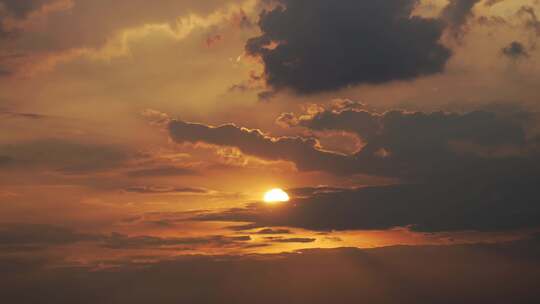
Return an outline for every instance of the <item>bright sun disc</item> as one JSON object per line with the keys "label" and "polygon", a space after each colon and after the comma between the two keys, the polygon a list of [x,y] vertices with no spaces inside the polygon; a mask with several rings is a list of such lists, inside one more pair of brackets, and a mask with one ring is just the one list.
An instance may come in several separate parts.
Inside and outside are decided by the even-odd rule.
{"label": "bright sun disc", "polygon": [[265,193],[263,200],[267,203],[286,202],[290,199],[288,194],[284,191],[281,189],[277,188],[269,191]]}

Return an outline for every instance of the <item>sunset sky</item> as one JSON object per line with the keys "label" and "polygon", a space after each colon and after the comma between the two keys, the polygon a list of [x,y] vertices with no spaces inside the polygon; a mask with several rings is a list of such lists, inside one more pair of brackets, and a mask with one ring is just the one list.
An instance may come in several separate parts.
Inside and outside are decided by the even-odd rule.
{"label": "sunset sky", "polygon": [[540,303],[540,239],[540,0],[0,0],[0,292],[0,303],[326,303]]}

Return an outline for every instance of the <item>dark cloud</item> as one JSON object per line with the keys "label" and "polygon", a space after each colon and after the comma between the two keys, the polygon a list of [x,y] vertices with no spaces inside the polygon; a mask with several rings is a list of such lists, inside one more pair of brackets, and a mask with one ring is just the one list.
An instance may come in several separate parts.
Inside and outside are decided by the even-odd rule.
{"label": "dark cloud", "polygon": [[45,4],[52,2],[51,0],[0,0],[0,7],[4,7],[7,13],[18,18],[24,18],[30,13],[40,8]]}
{"label": "dark cloud", "polygon": [[215,145],[236,147],[246,154],[253,155],[262,158],[272,160],[289,160],[294,162],[299,169],[306,170],[320,170],[331,167],[339,167],[343,169],[347,167],[346,160],[342,155],[319,150],[315,147],[318,144],[316,140],[308,138],[294,137],[285,137],[275,138],[264,135],[261,131],[237,127],[231,124],[214,127],[201,124],[191,123],[175,120],[169,124],[170,137],[178,143],[189,142],[202,142]]}
{"label": "dark cloud", "polygon": [[448,23],[448,27],[452,34],[455,38],[459,38],[462,33],[463,27],[465,25],[469,18],[473,16],[472,10],[475,5],[482,0],[451,0],[448,4],[444,9],[441,14],[442,19]]}
{"label": "dark cloud", "polygon": [[[0,77],[6,77],[14,75],[14,71],[13,67],[16,62],[22,60],[26,55],[20,52],[11,53],[8,51],[0,55]],[[5,40],[12,39],[17,37],[20,31],[14,30],[7,30],[2,28],[2,16],[0,16],[0,44]],[[30,113],[23,113],[13,112],[8,110],[2,109],[1,112],[3,113],[2,116],[23,118],[23,116],[17,114],[32,114]],[[5,115],[10,113],[13,115]]]}
{"label": "dark cloud", "polygon": [[244,29],[252,28],[254,25],[254,23],[245,12],[245,11],[241,9],[236,13],[234,13],[231,19],[232,23],[239,28]]}
{"label": "dark cloud", "polygon": [[182,193],[201,194],[208,193],[208,190],[200,188],[188,187],[169,187],[147,186],[132,186],[134,187],[129,187],[124,190],[127,192],[145,194],[163,194]]}
{"label": "dark cloud", "polygon": [[538,156],[527,149],[536,146],[536,141],[527,138],[525,127],[529,119],[525,113],[506,115],[483,111],[478,111],[461,114],[438,112],[431,113],[392,111],[380,114],[363,110],[346,109],[338,111],[326,110],[297,119],[296,125],[315,130],[341,130],[355,133],[367,143],[354,157],[354,161],[351,165],[359,172],[370,174],[413,179],[449,178],[454,177],[458,178],[469,169],[488,171],[484,166],[510,169],[511,163],[517,167],[533,161]]}
{"label": "dark cloud", "polygon": [[8,70],[2,67],[0,67],[0,77],[4,76],[8,76],[11,75],[11,72]]}
{"label": "dark cloud", "polygon": [[144,222],[146,223],[157,226],[162,227],[170,227],[174,226],[174,224],[166,220],[156,220],[152,221],[148,221]]}
{"label": "dark cloud", "polygon": [[40,224],[26,224],[14,223],[12,224],[0,224],[0,247],[19,245],[49,246],[54,245],[61,245],[75,243],[83,241],[88,241],[97,240],[98,236],[89,234],[79,233],[65,227]]}
{"label": "dark cloud", "polygon": [[214,247],[236,246],[240,243],[249,241],[252,239],[248,236],[234,236],[230,237],[226,236],[215,236],[193,237],[182,237],[178,238],[174,237],[166,238],[151,236],[130,236],[114,233],[113,234],[105,238],[102,246],[107,248],[116,249],[144,249],[149,248],[172,247],[181,246],[210,245]]}
{"label": "dark cloud", "polygon": [[351,109],[345,105],[337,110],[329,109],[288,119],[296,125],[316,131],[339,130],[355,133],[365,142],[365,146],[353,156],[329,153],[317,149],[317,143],[310,139],[292,138],[272,138],[256,130],[243,129],[232,125],[213,127],[176,121],[170,124],[171,137],[177,141],[204,142],[212,144],[237,147],[244,153],[267,159],[280,159],[293,161],[302,170],[318,170],[346,175],[365,174],[398,178],[401,185],[353,189],[343,189],[332,187],[321,187],[290,189],[293,200],[281,207],[269,209],[265,204],[256,204],[212,214],[204,214],[195,218],[199,220],[248,222],[254,223],[234,228],[240,231],[260,227],[297,227],[318,230],[385,229],[396,227],[409,227],[422,231],[476,230],[505,230],[540,227],[540,211],[536,199],[540,194],[536,186],[540,181],[539,139],[526,133],[526,126],[536,121],[534,114],[518,110],[499,112],[479,111],[464,113],[390,111],[381,114],[355,108]]}
{"label": "dark cloud", "polygon": [[12,162],[14,160],[11,157],[0,155],[0,166],[3,166],[8,164]]}
{"label": "dark cloud", "polygon": [[150,168],[135,170],[130,171],[126,174],[131,177],[145,177],[166,176],[174,176],[187,175],[191,175],[198,174],[194,170],[187,168],[178,167],[170,166],[161,166],[163,167]]}
{"label": "dark cloud", "polygon": [[502,2],[507,1],[505,0],[486,0],[485,2],[484,0],[484,5],[490,7]]}
{"label": "dark cloud", "polygon": [[[5,19],[7,18],[24,19],[32,12],[37,10],[47,3],[52,2],[49,0],[0,0],[0,43],[6,39],[12,39],[18,37],[21,31],[20,29],[7,28],[5,24]],[[0,77],[5,76],[9,76],[13,73],[10,66],[8,58],[5,54],[0,54]]]}
{"label": "dark cloud", "polygon": [[329,90],[334,90],[357,84],[378,84],[396,80],[406,80],[442,72],[452,52],[439,42],[444,29],[444,23],[435,19],[427,19],[410,15],[418,1],[414,0],[362,1],[343,0],[337,5],[331,0],[281,0],[279,5],[271,11],[265,11],[260,15],[259,26],[263,35],[247,40],[246,49],[249,54],[260,57],[264,64],[267,84],[276,89],[288,88],[300,93],[312,93]]}
{"label": "dark cloud", "polygon": [[117,233],[106,234],[96,233],[82,233],[66,227],[42,224],[12,223],[14,224],[0,224],[0,249],[5,250],[9,249],[15,252],[26,252],[42,248],[79,243],[83,242],[96,244],[101,247],[112,249],[124,250],[141,249],[173,249],[197,247],[203,246],[222,247],[239,247],[248,246],[247,242],[251,240],[251,236],[231,236],[217,235],[193,237],[163,237],[144,235],[137,235],[133,236]]}
{"label": "dark cloud", "polygon": [[429,232],[474,230],[479,231],[499,231],[540,227],[540,207],[537,203],[537,199],[540,194],[535,185],[540,181],[539,177],[534,180],[515,180],[509,179],[496,184],[474,183],[445,184],[433,183],[414,185],[399,185],[370,187],[321,193],[306,198],[296,198],[276,208],[269,207],[263,203],[253,203],[244,208],[238,208],[212,213],[206,212],[194,217],[195,220],[208,221],[225,221],[252,222],[248,228],[263,227],[293,227],[321,231],[344,230],[378,230],[399,227],[408,227],[417,231]]}
{"label": "dark cloud", "polygon": [[277,229],[265,228],[267,229],[262,229],[257,232],[257,234],[267,235],[280,234],[289,234],[291,233],[290,230],[286,229]]}
{"label": "dark cloud", "polygon": [[[11,35],[10,32],[3,28],[2,23],[3,21],[1,17],[0,18],[0,40],[9,37]],[[0,70],[0,76],[8,71],[2,70]]]}
{"label": "dark cloud", "polygon": [[536,33],[536,35],[540,36],[540,20],[539,20],[534,7],[530,6],[523,6],[518,10],[518,15],[523,17],[526,18],[525,23],[526,28],[530,29]]}
{"label": "dark cloud", "polygon": [[258,99],[261,101],[268,101],[273,98],[276,94],[276,93],[277,92],[268,90],[269,91],[265,91],[258,93]]}
{"label": "dark cloud", "polygon": [[[15,112],[14,111],[0,110],[0,115],[1,117],[14,118],[37,119],[42,119],[49,118],[49,116],[35,113]],[[0,74],[1,76],[1,72],[0,70]]]}
{"label": "dark cloud", "polygon": [[506,173],[531,170],[538,167],[535,163],[538,157],[536,152],[537,140],[526,137],[525,126],[528,122],[527,113],[518,113],[506,115],[483,111],[479,111],[461,114],[437,112],[433,113],[391,111],[381,114],[362,110],[344,109],[339,111],[326,110],[296,119],[295,124],[317,131],[334,130],[348,131],[356,134],[366,142],[366,146],[354,155],[346,155],[319,150],[317,141],[312,138],[290,137],[270,137],[257,130],[251,130],[230,125],[215,127],[179,121],[172,121],[169,126],[171,137],[178,142],[203,142],[215,145],[236,147],[246,154],[270,160],[286,160],[294,162],[300,170],[311,171],[324,171],[339,174],[364,174],[400,178],[412,181],[440,179],[462,179],[464,174],[469,171],[476,177],[482,174],[491,175],[498,170]]}
{"label": "dark cloud", "polygon": [[270,240],[275,243],[311,243],[316,241],[316,239],[314,238],[283,238],[279,237],[277,238],[271,238]]}
{"label": "dark cloud", "polygon": [[[256,224],[251,223],[249,224],[240,225],[236,225],[225,227],[228,229],[235,231],[239,231],[243,232],[254,229],[260,228],[263,226]],[[205,212],[208,212],[208,210],[204,210],[206,211],[194,211],[196,212],[190,215],[192,216],[196,216],[198,221],[202,218],[198,216]],[[188,219],[182,219],[185,220],[191,220],[191,218],[186,218]],[[238,208],[237,211],[242,209],[243,208]]]}
{"label": "dark cloud", "polygon": [[356,249],[308,250],[286,254],[246,256],[182,256],[169,260],[145,264],[127,260],[118,260],[112,269],[95,269],[91,266],[63,267],[45,267],[47,261],[43,259],[18,257],[0,258],[0,271],[9,275],[0,276],[0,290],[3,302],[23,304],[36,303],[50,304],[78,303],[82,304],[99,303],[129,304],[146,303],[222,303],[224,298],[229,303],[256,303],[325,304],[334,302],[343,304],[362,303],[380,304],[387,303],[417,304],[420,298],[424,304],[457,303],[487,303],[496,304],[540,302],[540,292],[538,288],[540,245],[536,239],[517,242],[485,245],[394,247],[362,250]]}
{"label": "dark cloud", "polygon": [[507,46],[502,48],[501,51],[504,55],[512,59],[514,59],[525,58],[529,56],[525,46],[521,43],[517,41],[513,41],[508,45]]}
{"label": "dark cloud", "polygon": [[322,193],[337,192],[342,191],[347,189],[336,187],[323,186],[319,186],[317,187],[306,187],[287,189],[287,191],[286,192],[294,197],[306,197],[311,196],[318,193]]}

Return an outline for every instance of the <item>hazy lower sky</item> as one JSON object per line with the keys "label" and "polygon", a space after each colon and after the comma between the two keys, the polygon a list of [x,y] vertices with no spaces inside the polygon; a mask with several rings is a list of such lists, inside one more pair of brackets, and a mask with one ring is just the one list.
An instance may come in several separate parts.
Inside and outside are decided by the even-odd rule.
{"label": "hazy lower sky", "polygon": [[[540,1],[534,0],[119,0],[0,0],[0,282],[6,289],[5,300],[10,303],[322,303],[341,303],[532,303],[540,300],[533,283],[540,275],[540,190],[540,62]],[[290,197],[286,202],[264,202],[265,193],[279,187]],[[295,280],[294,287],[283,285],[283,280]]]}

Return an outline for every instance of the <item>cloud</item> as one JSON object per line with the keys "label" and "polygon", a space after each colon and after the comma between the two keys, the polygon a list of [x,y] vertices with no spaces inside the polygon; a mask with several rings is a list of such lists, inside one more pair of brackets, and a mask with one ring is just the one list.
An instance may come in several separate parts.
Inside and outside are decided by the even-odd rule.
{"label": "cloud", "polygon": [[291,137],[282,137],[276,138],[267,136],[258,130],[252,130],[238,127],[232,124],[223,125],[216,127],[201,124],[184,122],[179,120],[173,120],[169,125],[169,132],[172,139],[179,143],[191,142],[192,143],[202,142],[214,145],[236,147],[243,153],[265,159],[272,160],[286,160],[293,161],[300,170],[320,170],[331,167],[344,169],[347,167],[345,158],[339,154],[323,151],[316,148],[317,141],[311,138]]}
{"label": "cloud", "polygon": [[34,120],[49,118],[49,116],[35,113],[17,112],[12,111],[0,110],[0,116],[8,118],[13,118],[32,119],[36,119]]}
{"label": "cloud", "polygon": [[127,175],[131,177],[146,177],[167,176],[191,175],[198,174],[194,170],[187,168],[178,167],[172,166],[161,166],[163,167],[150,168],[134,170],[127,172]]}
{"label": "cloud", "polygon": [[269,241],[276,243],[311,243],[316,241],[316,239],[314,238],[283,238],[279,237],[275,238],[272,237],[268,239],[271,240]]}
{"label": "cloud", "polygon": [[214,236],[192,237],[172,237],[166,238],[151,236],[130,236],[114,233],[107,237],[106,237],[102,245],[104,247],[114,249],[135,249],[156,248],[176,246],[192,246],[211,245],[215,247],[235,246],[239,243],[246,242],[252,239],[248,236],[234,236],[230,237],[226,236]]}
{"label": "cloud", "polygon": [[525,125],[531,121],[531,113],[521,112],[506,114],[483,111],[464,113],[388,111],[382,114],[365,110],[344,108],[339,110],[325,109],[301,116],[287,122],[316,131],[327,131],[331,130],[352,132],[365,142],[365,146],[355,154],[348,155],[326,151],[321,149],[317,140],[313,138],[293,137],[273,137],[264,134],[260,131],[241,128],[231,124],[216,127],[180,121],[172,121],[169,125],[170,137],[177,142],[202,142],[214,145],[235,147],[245,154],[269,160],[282,160],[294,162],[299,170],[308,171],[322,171],[342,175],[364,174],[396,178],[411,181],[418,181],[434,179],[462,179],[465,171],[473,172],[475,177],[492,174],[493,167],[510,174],[536,167],[535,161],[538,157],[536,150],[538,140],[526,136]]}
{"label": "cloud", "polygon": [[10,157],[2,155],[0,155],[0,166],[3,166],[8,164],[14,160]]}
{"label": "cloud", "polygon": [[21,21],[28,17],[29,14],[40,9],[43,6],[53,1],[51,0],[0,0],[0,44],[1,48],[0,55],[0,77],[5,76],[12,76],[12,59],[22,56],[18,55],[13,56],[9,51],[9,47],[6,41],[10,41],[19,37],[21,33],[21,29],[16,26],[16,23]]}
{"label": "cloud", "polygon": [[446,21],[450,30],[452,34],[455,38],[459,38],[462,34],[463,27],[466,23],[469,18],[473,16],[472,10],[475,5],[482,0],[451,0],[448,4],[443,10],[441,14],[442,19]]}
{"label": "cloud", "polygon": [[414,185],[396,185],[371,187],[327,193],[320,193],[304,198],[294,198],[287,204],[272,209],[262,203],[255,203],[243,208],[232,209],[220,212],[206,212],[194,217],[195,220],[251,222],[250,228],[259,227],[294,227],[320,231],[343,230],[377,230],[401,227],[408,227],[415,231],[430,232],[453,231],[507,231],[540,227],[540,207],[534,202],[540,194],[535,185],[540,179],[536,177],[522,180],[510,178],[501,182],[483,181],[456,183],[430,183]]}
{"label": "cloud", "polygon": [[267,229],[262,229],[257,232],[257,234],[269,235],[276,234],[289,234],[291,233],[290,230],[286,229],[277,229],[265,228]]}
{"label": "cloud", "polygon": [[105,145],[80,143],[66,140],[56,139],[45,139],[40,140],[0,145],[0,154],[11,159],[8,164],[10,168],[16,169],[29,168],[46,168],[67,174],[76,174],[101,171],[119,166],[129,157],[127,152],[118,147]]}
{"label": "cloud", "polygon": [[484,0],[484,5],[490,7],[505,1],[507,0],[486,0],[485,2]]}
{"label": "cloud", "polygon": [[88,234],[79,233],[65,227],[41,224],[28,224],[14,223],[12,224],[0,224],[0,247],[28,245],[41,246],[62,245],[75,243],[85,241],[96,241],[100,236]]}
{"label": "cloud", "polygon": [[204,194],[210,192],[207,190],[202,188],[186,187],[170,187],[148,186],[132,186],[134,187],[129,187],[124,190],[127,192],[145,194],[179,194],[183,193],[192,194]]}
{"label": "cloud", "polygon": [[[16,23],[27,18],[29,14],[37,11],[44,6],[53,2],[53,0],[0,0],[0,45],[3,45],[3,39],[11,39],[16,38],[20,35],[21,31],[16,25]],[[5,59],[10,58],[4,52],[0,52],[0,76],[4,76],[12,74],[6,67],[3,67]]]}
{"label": "cloud", "polygon": [[260,58],[264,62],[266,82],[275,89],[291,89],[299,93],[313,93],[330,90],[334,90],[357,84],[379,84],[397,80],[406,80],[442,72],[452,52],[439,42],[445,26],[440,20],[411,16],[417,1],[412,0],[364,1],[347,0],[341,1],[339,5],[330,0],[305,1],[301,0],[280,0],[275,8],[261,13],[259,25],[263,35],[248,40],[246,44],[247,53]]}
{"label": "cloud", "polygon": [[231,236],[217,235],[193,237],[164,237],[144,235],[139,235],[131,236],[114,232],[110,234],[94,233],[81,233],[67,227],[43,224],[12,223],[14,224],[0,224],[0,248],[5,249],[12,249],[19,252],[23,252],[37,248],[47,248],[55,246],[68,245],[78,243],[92,243],[104,248],[120,250],[145,249],[161,249],[196,246],[229,247],[237,247],[248,246],[245,243],[251,240],[251,236]]}
{"label": "cloud", "polygon": [[527,51],[525,46],[521,43],[517,41],[513,41],[508,45],[502,48],[501,50],[502,54],[503,54],[509,58],[514,59],[526,58],[530,56],[529,55]]}
{"label": "cloud", "polygon": [[534,7],[525,5],[519,9],[517,15],[526,18],[525,23],[525,27],[531,30],[538,36],[540,36],[540,20],[539,20]]}
{"label": "cloud", "polygon": [[287,189],[287,193],[294,196],[295,197],[306,197],[311,196],[318,193],[326,193],[337,192],[345,190],[348,190],[345,188],[334,187],[324,186],[320,186],[316,187],[306,187]]}
{"label": "cloud", "polygon": [[14,16],[18,18],[25,18],[29,13],[38,9],[44,5],[53,2],[52,0],[0,0],[0,7],[3,7],[8,14]]}
{"label": "cloud", "polygon": [[6,257],[0,259],[0,271],[11,275],[0,276],[0,288],[4,302],[24,304],[31,303],[55,304],[74,303],[86,304],[95,303],[219,303],[226,299],[231,303],[258,303],[262,304],[279,303],[301,304],[306,303],[321,304],[335,302],[346,304],[365,302],[375,304],[399,302],[405,304],[418,303],[418,299],[427,304],[444,303],[536,303],[540,301],[536,278],[540,275],[538,263],[540,247],[538,241],[533,239],[516,242],[486,245],[482,244],[454,246],[402,246],[362,250],[356,249],[306,250],[285,254],[246,256],[183,256],[150,263],[137,262],[130,259],[111,261],[114,269],[95,269],[94,265],[54,267],[45,267],[49,261],[42,258]]}
{"label": "cloud", "polygon": [[459,231],[507,231],[540,227],[540,208],[536,202],[539,193],[535,185],[540,179],[536,177],[525,180],[508,179],[495,183],[481,181],[456,183],[441,183],[409,184],[369,187],[328,192],[320,192],[308,197],[294,198],[286,204],[273,208],[261,203],[250,204],[245,207],[213,212],[204,212],[193,217],[194,220],[210,221],[249,222],[246,228],[251,229],[258,227],[292,227],[319,231],[346,230],[382,230],[400,227],[408,227],[412,230],[426,232]]}
{"label": "cloud", "polygon": [[[0,66],[0,77],[4,76],[8,76],[11,75],[11,72],[5,68],[4,68]],[[0,35],[1,37],[1,32]]]}
{"label": "cloud", "polygon": [[400,184],[381,187],[360,188],[312,187],[290,190],[294,200],[278,208],[269,208],[264,204],[255,204],[215,213],[204,213],[194,219],[206,221],[232,221],[253,223],[236,229],[264,227],[294,227],[318,230],[390,229],[396,227],[409,227],[421,231],[478,230],[482,231],[507,230],[540,227],[540,210],[534,202],[539,195],[536,185],[540,180],[539,138],[528,132],[527,126],[536,124],[535,114],[519,110],[500,112],[477,111],[464,113],[391,111],[378,113],[359,108],[355,105],[342,104],[336,107],[325,108],[288,118],[288,123],[315,131],[342,130],[357,134],[366,145],[354,155],[331,153],[319,149],[316,140],[296,137],[272,137],[261,132],[227,125],[217,127],[174,121],[169,126],[171,137],[178,142],[203,142],[215,145],[236,147],[244,153],[262,158],[294,161],[300,170],[311,171],[315,170],[350,176],[358,174],[396,178]]}
{"label": "cloud", "polygon": [[414,179],[429,179],[433,177],[452,177],[461,178],[462,171],[457,173],[456,164],[460,164],[462,170],[469,169],[473,172],[483,166],[509,166],[509,162],[515,162],[516,167],[520,162],[532,162],[537,156],[535,152],[536,140],[527,137],[525,126],[531,119],[530,114],[520,111],[506,115],[493,112],[479,111],[464,113],[449,113],[441,112],[425,113],[421,112],[389,111],[382,114],[370,111],[344,108],[337,110],[325,109],[311,114],[303,115],[290,121],[294,122],[293,126],[300,126],[316,131],[341,130],[355,133],[365,142],[365,146],[354,156],[354,161],[351,165],[359,173]]}

